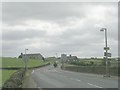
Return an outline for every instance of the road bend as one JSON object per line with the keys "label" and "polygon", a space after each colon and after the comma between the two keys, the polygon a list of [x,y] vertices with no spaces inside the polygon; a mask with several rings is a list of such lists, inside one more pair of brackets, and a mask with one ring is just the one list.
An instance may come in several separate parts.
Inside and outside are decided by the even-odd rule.
{"label": "road bend", "polygon": [[74,72],[63,70],[62,70],[58,67],[59,68],[55,68],[51,65],[48,66],[34,70],[32,72],[31,77],[34,81],[36,84],[36,88],[104,88],[102,89],[107,88],[118,88],[118,78],[116,77],[112,77],[108,78],[104,77],[101,75],[92,74],[82,73]]}

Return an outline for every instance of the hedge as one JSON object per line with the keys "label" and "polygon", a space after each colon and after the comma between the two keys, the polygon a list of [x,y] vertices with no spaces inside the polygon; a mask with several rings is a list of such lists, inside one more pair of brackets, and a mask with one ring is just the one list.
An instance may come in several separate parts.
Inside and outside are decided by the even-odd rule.
{"label": "hedge", "polygon": [[[103,74],[104,75],[106,71],[106,67],[104,66],[65,66],[64,69],[67,70],[78,72],[89,73],[99,74]],[[120,77],[120,73],[117,73],[120,71],[118,71],[120,68],[120,66],[118,70],[118,67],[109,67],[109,71],[110,75],[118,76],[119,75]]]}

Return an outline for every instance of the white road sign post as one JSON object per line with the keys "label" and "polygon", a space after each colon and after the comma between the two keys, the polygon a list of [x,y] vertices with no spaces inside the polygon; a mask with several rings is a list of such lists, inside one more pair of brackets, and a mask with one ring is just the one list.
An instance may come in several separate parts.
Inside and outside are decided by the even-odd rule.
{"label": "white road sign post", "polygon": [[63,70],[64,68],[64,63],[67,59],[67,58],[66,54],[61,54],[62,66]]}
{"label": "white road sign post", "polygon": [[113,54],[104,52],[104,56],[111,57],[112,55]]}
{"label": "white road sign post", "polygon": [[110,50],[110,48],[108,47],[104,47],[104,50]]}

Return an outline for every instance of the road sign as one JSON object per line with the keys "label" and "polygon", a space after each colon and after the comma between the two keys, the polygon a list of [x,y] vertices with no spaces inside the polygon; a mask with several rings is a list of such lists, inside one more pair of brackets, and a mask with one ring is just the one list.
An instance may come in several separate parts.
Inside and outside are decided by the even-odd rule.
{"label": "road sign", "polygon": [[104,50],[110,50],[110,48],[108,47],[104,47]]}
{"label": "road sign", "polygon": [[104,52],[104,56],[106,56],[111,57],[111,53],[108,53]]}

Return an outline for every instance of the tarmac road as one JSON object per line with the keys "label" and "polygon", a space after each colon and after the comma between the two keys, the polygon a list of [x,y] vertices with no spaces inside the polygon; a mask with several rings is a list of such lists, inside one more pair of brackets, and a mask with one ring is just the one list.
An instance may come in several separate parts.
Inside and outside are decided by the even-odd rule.
{"label": "tarmac road", "polygon": [[[36,88],[118,88],[118,78],[116,77],[112,77],[108,78],[104,77],[101,75],[92,74],[82,73],[74,72],[63,70],[62,70],[59,68],[55,68],[51,65],[44,67],[39,69],[33,70],[31,76],[32,80],[36,83]],[[30,86],[32,87],[31,84]]]}

